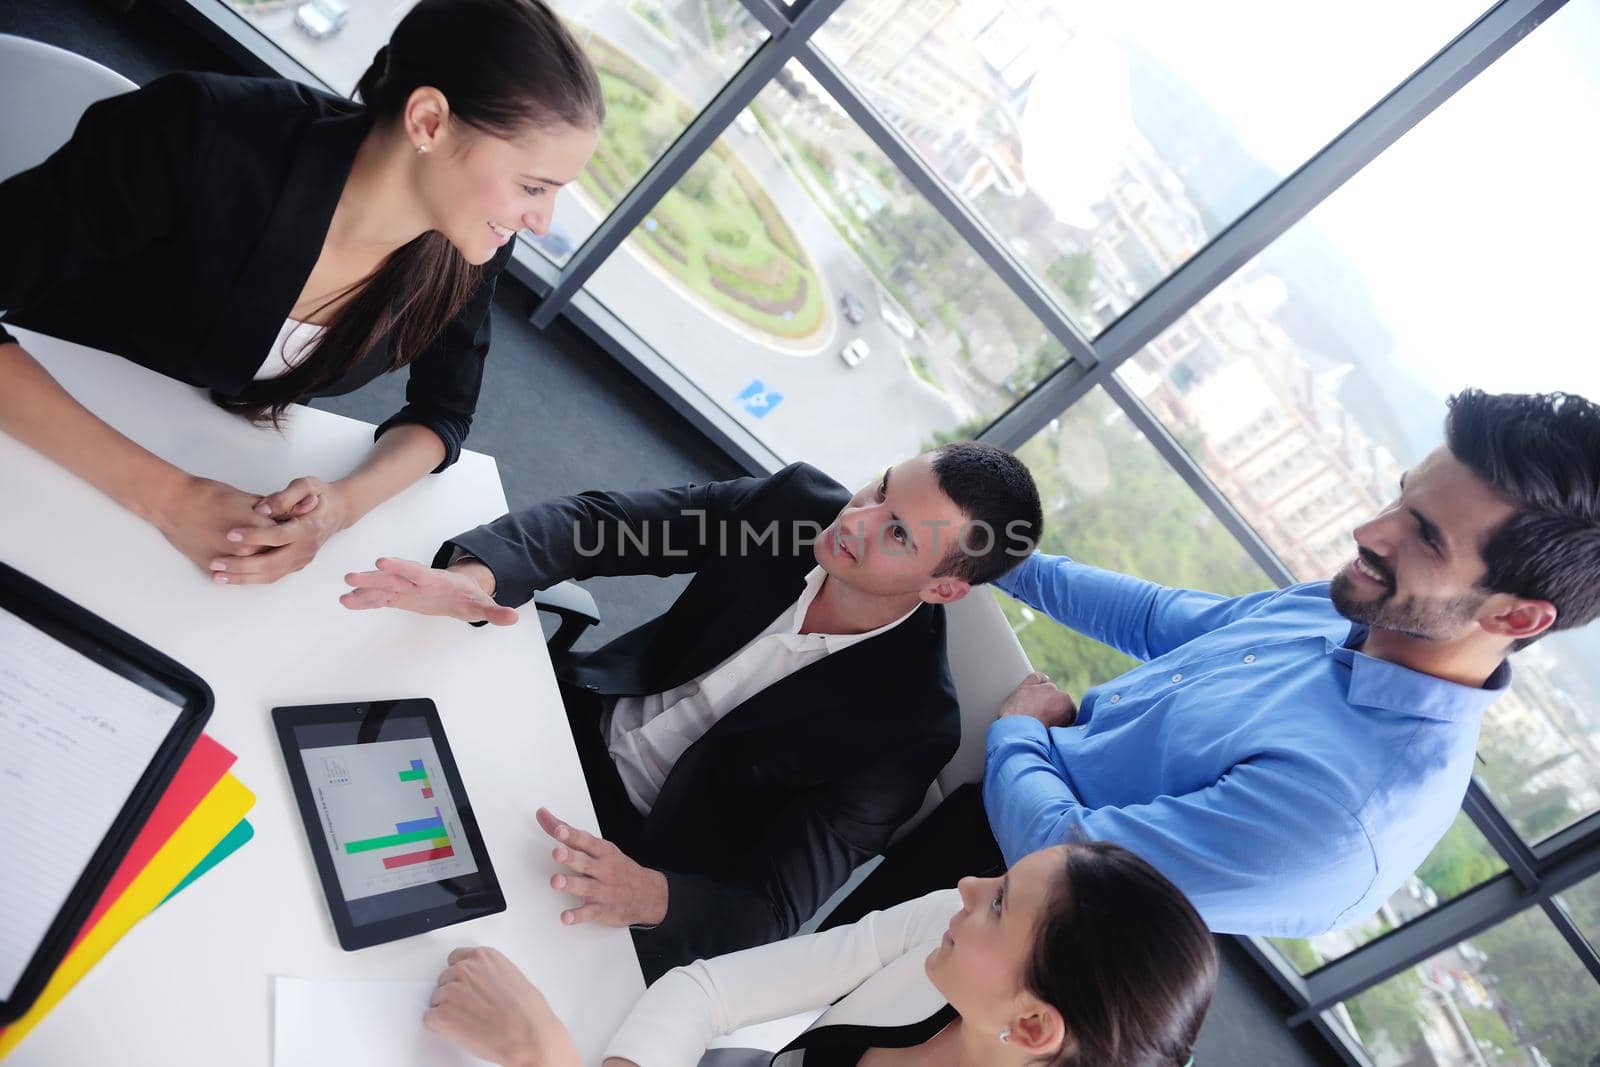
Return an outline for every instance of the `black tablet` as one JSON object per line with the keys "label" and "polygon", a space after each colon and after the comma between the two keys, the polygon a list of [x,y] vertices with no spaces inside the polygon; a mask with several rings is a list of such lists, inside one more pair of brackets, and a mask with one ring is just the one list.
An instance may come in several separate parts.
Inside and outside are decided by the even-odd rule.
{"label": "black tablet", "polygon": [[205,682],[181,665],[10,567],[0,564],[0,840],[0,1027],[22,1016],[45,986],[202,729],[213,707],[213,694]]}
{"label": "black tablet", "polygon": [[503,911],[506,906],[433,701],[415,698],[355,703],[273,708],[275,725],[340,946],[354,950]]}

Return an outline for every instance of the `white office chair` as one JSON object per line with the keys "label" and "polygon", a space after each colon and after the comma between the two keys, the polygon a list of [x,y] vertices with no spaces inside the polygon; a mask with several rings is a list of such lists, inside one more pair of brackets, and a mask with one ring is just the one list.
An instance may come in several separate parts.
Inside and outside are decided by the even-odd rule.
{"label": "white office chair", "polygon": [[960,708],[962,731],[959,750],[931,784],[921,810],[898,831],[895,840],[902,838],[959,786],[980,781],[983,775],[986,733],[1002,703],[1033,668],[990,588],[986,586],[975,589],[967,597],[946,607],[948,661]]}
{"label": "white office chair", "polygon": [[[919,811],[899,829],[893,840],[898,842],[961,785],[981,781],[984,766],[986,733],[1004,700],[1033,668],[990,588],[980,587],[962,600],[946,607],[947,657],[960,709],[962,735],[958,750],[930,786]],[[876,857],[861,865],[800,929],[802,933],[811,932],[877,866]]]}
{"label": "white office chair", "polygon": [[117,73],[80,55],[27,38],[0,34],[0,128],[7,132],[0,140],[0,181],[41,162],[68,140],[84,110],[93,102],[137,88],[136,84]]}

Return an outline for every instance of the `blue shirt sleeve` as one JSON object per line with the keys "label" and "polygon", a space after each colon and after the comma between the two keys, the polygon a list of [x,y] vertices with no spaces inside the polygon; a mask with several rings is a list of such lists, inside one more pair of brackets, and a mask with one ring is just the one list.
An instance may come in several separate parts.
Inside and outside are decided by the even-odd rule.
{"label": "blue shirt sleeve", "polygon": [[1003,591],[1068,627],[1142,661],[1152,659],[1240,617],[1246,616],[1281,594],[1277,589],[1232,598],[1200,591],[1175,588],[1076,562],[1069,557],[1036,553],[995,583]]}
{"label": "blue shirt sleeve", "polygon": [[[1016,715],[998,720],[988,731],[983,796],[989,821],[1008,865],[1038,849],[1081,840],[1109,841],[1126,847],[1152,864],[1184,892],[1214,932],[1308,937],[1334,928],[1364,895],[1377,875],[1376,855],[1359,820],[1335,802],[1269,762],[1239,764],[1212,785],[1181,796],[1163,796],[1129,807],[1087,808],[1071,790],[1049,731],[1035,719]],[[1265,928],[1262,915],[1275,916]]]}

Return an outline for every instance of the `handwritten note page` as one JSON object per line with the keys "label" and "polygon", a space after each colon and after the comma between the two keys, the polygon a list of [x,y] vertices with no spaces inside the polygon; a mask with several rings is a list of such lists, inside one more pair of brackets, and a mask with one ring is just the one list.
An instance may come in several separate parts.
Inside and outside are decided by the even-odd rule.
{"label": "handwritten note page", "polygon": [[10,998],[24,969],[182,709],[175,704],[114,673],[0,607],[0,840],[6,856],[0,864],[0,997]]}

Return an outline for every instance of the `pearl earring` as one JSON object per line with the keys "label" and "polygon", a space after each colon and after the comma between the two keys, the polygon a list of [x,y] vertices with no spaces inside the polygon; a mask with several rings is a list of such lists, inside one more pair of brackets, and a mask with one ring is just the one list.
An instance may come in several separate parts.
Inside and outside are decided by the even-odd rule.
{"label": "pearl earring", "polygon": [[425,154],[429,151],[427,145],[420,143],[416,145],[417,154]]}
{"label": "pearl earring", "polygon": [[1011,1032],[1009,1025],[1001,1029],[999,1033],[999,1040],[1003,1043],[1008,1042]]}

